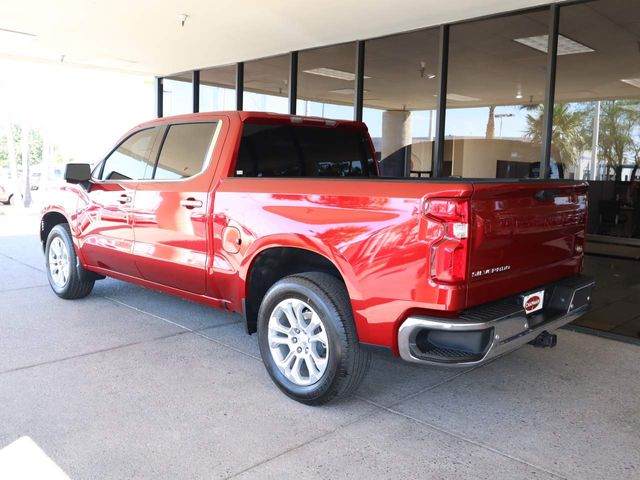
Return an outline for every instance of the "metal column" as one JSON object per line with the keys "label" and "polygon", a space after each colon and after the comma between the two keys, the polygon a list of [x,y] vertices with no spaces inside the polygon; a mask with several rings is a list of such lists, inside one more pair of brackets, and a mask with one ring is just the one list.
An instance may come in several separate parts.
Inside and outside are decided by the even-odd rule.
{"label": "metal column", "polygon": [[555,85],[557,58],[559,20],[560,10],[557,4],[550,5],[550,18],[547,55],[547,65],[545,95],[543,124],[542,135],[542,154],[540,166],[540,178],[549,178],[550,172],[551,145],[552,139],[553,114],[555,99]]}
{"label": "metal column", "polygon": [[362,121],[363,117],[363,107],[364,85],[365,51],[365,41],[360,40],[356,42],[356,67],[355,78],[354,101],[354,120],[358,121]]}
{"label": "metal column", "polygon": [[192,109],[193,113],[198,113],[200,110],[200,71],[195,69],[192,73]]}
{"label": "metal column", "polygon": [[243,110],[243,102],[244,80],[244,62],[239,62],[236,66],[236,110],[240,111]]}
{"label": "metal column", "polygon": [[432,164],[432,177],[440,177],[443,173],[444,156],[445,134],[445,129],[447,98],[448,59],[449,41],[449,25],[441,25],[439,33],[438,74],[438,82],[436,124]]}
{"label": "metal column", "polygon": [[156,95],[156,113],[158,118],[163,118],[163,77],[156,77],[155,85]]}
{"label": "metal column", "polygon": [[296,115],[297,99],[298,68],[298,52],[296,51],[290,53],[289,85],[288,97],[289,101],[289,114]]}

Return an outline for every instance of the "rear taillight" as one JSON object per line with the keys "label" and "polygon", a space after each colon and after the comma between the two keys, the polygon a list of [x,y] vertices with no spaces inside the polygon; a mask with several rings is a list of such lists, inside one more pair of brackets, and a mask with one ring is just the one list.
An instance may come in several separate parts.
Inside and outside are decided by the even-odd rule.
{"label": "rear taillight", "polygon": [[431,267],[431,276],[434,281],[442,283],[458,283],[466,281],[468,248],[469,202],[464,199],[430,199],[425,204],[424,212],[428,221],[427,233],[432,241],[430,261]]}

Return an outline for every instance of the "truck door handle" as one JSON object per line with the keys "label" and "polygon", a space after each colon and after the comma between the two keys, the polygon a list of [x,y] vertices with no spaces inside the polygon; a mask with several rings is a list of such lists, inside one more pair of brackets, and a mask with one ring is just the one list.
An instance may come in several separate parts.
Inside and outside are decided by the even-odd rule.
{"label": "truck door handle", "polygon": [[193,198],[189,198],[180,201],[180,205],[188,209],[192,209],[200,207],[204,204],[201,200],[197,200]]}
{"label": "truck door handle", "polygon": [[123,194],[119,197],[118,201],[119,203],[124,204],[131,203],[132,199],[129,195],[125,194]]}

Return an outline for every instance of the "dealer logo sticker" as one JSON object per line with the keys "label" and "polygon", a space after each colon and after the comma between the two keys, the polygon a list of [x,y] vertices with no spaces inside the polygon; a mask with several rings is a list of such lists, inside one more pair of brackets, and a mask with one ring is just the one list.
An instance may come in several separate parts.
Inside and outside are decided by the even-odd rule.
{"label": "dealer logo sticker", "polygon": [[544,290],[537,292],[524,296],[523,301],[523,307],[527,315],[543,308],[544,294]]}

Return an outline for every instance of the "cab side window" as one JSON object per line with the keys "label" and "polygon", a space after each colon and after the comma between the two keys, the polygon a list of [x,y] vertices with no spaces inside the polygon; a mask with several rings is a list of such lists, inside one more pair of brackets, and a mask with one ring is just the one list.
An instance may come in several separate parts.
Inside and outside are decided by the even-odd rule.
{"label": "cab side window", "polygon": [[158,127],[153,127],[135,133],[129,137],[114,151],[104,161],[101,174],[99,179],[106,180],[137,180],[145,178],[150,178],[154,162],[150,157],[158,131]]}
{"label": "cab side window", "polygon": [[166,134],[159,157],[154,177],[155,180],[172,180],[188,178],[201,172],[204,168],[212,153],[214,138],[217,122],[202,122],[171,125]]}

